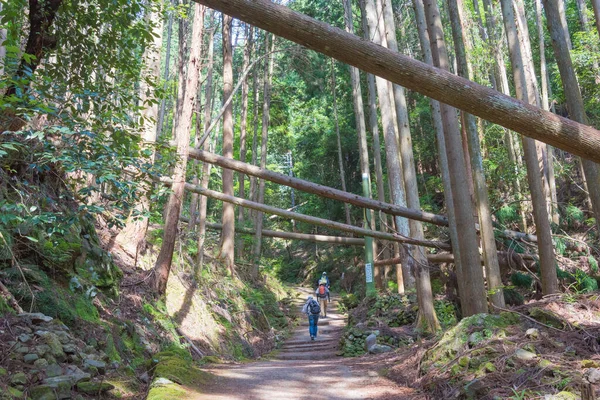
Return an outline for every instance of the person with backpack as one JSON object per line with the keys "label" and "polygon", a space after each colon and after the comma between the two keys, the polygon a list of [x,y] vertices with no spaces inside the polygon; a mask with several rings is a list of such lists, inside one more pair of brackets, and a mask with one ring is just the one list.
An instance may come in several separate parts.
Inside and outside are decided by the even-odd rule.
{"label": "person with backpack", "polygon": [[327,318],[327,306],[329,299],[329,290],[325,284],[320,284],[318,288],[316,289],[315,293],[321,308],[321,317],[326,318]]}
{"label": "person with backpack", "polygon": [[309,333],[312,341],[316,340],[318,329],[318,323],[319,315],[321,311],[319,304],[313,297],[309,295],[306,302],[303,307],[302,310],[303,313],[307,314],[309,322]]}
{"label": "person with backpack", "polygon": [[321,276],[318,280],[317,283],[317,287],[321,285],[321,284],[325,284],[326,288],[329,289],[330,287],[330,281],[328,277],[326,272],[323,272]]}

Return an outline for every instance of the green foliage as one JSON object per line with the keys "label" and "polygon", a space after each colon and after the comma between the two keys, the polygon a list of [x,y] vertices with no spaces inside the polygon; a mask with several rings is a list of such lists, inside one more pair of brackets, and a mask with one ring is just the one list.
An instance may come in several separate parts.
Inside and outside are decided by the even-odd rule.
{"label": "green foliage", "polygon": [[598,284],[597,280],[592,277],[588,276],[584,271],[580,269],[576,269],[573,275],[574,282],[573,286],[572,286],[577,293],[589,293],[598,290]]}
{"label": "green foliage", "polygon": [[518,210],[515,204],[509,205],[504,205],[500,208],[496,214],[496,216],[501,224],[507,225],[511,223],[518,222],[519,218]]}
{"label": "green foliage", "polygon": [[516,306],[523,305],[524,303],[524,298],[522,294],[521,294],[513,288],[505,287],[503,290],[504,299],[506,304],[509,305]]}
{"label": "green foliage", "polygon": [[572,227],[579,223],[583,223],[585,216],[583,211],[575,205],[570,204],[565,207],[564,214],[564,220],[568,226]]}
{"label": "green foliage", "polygon": [[596,274],[599,272],[599,267],[598,262],[596,258],[590,255],[588,257],[588,263],[589,261],[591,271]]}
{"label": "green foliage", "polygon": [[456,325],[457,321],[456,311],[454,303],[442,300],[434,300],[434,308],[440,323],[443,329]]}
{"label": "green foliage", "polygon": [[531,275],[519,272],[514,272],[516,273],[511,274],[510,279],[513,285],[517,287],[528,288],[530,288],[533,282],[533,277],[532,279]]}

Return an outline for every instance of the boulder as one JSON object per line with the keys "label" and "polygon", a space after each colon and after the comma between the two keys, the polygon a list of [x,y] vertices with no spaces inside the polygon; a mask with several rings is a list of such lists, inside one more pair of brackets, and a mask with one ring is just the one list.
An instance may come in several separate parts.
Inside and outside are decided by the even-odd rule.
{"label": "boulder", "polygon": [[91,359],[85,359],[83,363],[83,369],[86,370],[91,367],[95,367],[102,375],[105,372],[106,368],[106,363],[102,361],[99,361]]}
{"label": "boulder", "polygon": [[46,374],[46,376],[50,378],[52,377],[61,376],[63,373],[63,368],[59,365],[55,363],[46,366],[45,370]]}
{"label": "boulder", "polygon": [[36,386],[29,389],[29,394],[32,400],[55,400],[56,398],[53,388],[47,385],[39,385],[41,386]]}
{"label": "boulder", "polygon": [[388,352],[393,351],[393,348],[389,346],[385,345],[376,344],[374,345],[368,349],[368,352],[371,354],[379,354]]}
{"label": "boulder", "polygon": [[596,368],[591,368],[587,370],[586,371],[584,375],[585,380],[586,380],[591,383],[594,384],[600,383],[600,369]]}
{"label": "boulder", "polygon": [[370,351],[371,347],[372,347],[377,344],[377,337],[375,334],[371,334],[366,338],[365,343],[366,352],[367,351],[371,352]]}
{"label": "boulder", "polygon": [[27,377],[24,372],[20,372],[10,377],[10,382],[11,386],[24,385],[28,382]]}
{"label": "boulder", "polygon": [[66,356],[63,350],[62,344],[59,338],[55,333],[49,332],[44,333],[39,336],[43,339],[50,350],[50,354],[60,362],[65,360]]}

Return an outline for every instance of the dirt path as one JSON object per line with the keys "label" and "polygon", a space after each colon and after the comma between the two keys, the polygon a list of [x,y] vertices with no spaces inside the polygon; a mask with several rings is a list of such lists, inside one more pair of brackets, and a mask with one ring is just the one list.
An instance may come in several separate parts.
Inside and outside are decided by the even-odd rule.
{"label": "dirt path", "polygon": [[[311,342],[308,332],[308,324],[306,320],[296,329],[273,360],[236,365],[220,365],[211,367],[209,371],[216,377],[210,384],[201,388],[202,394],[196,394],[188,398],[195,400],[308,400],[389,399],[413,399],[415,394],[412,389],[399,386],[387,379],[380,376],[381,364],[360,362],[355,359],[347,359],[337,356],[338,344],[345,325],[344,317],[334,312],[336,308],[335,299],[333,301],[326,319],[319,319],[319,330],[317,340]],[[304,295],[295,301],[299,311],[309,291],[301,290]]]}

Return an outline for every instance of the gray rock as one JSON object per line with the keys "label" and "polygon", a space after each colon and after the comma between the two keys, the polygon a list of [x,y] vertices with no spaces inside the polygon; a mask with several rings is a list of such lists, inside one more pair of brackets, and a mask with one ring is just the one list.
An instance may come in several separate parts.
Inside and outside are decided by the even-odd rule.
{"label": "gray rock", "polygon": [[115,388],[115,386],[109,383],[105,382],[81,382],[77,384],[77,390],[83,393],[90,394],[96,394],[100,392],[103,392],[111,390]]}
{"label": "gray rock", "polygon": [[26,319],[30,321],[35,324],[36,324],[44,322],[49,322],[53,320],[53,318],[49,316],[47,316],[41,313],[23,313],[18,315],[18,317]]}
{"label": "gray rock", "polygon": [[32,364],[39,359],[39,356],[37,354],[31,353],[30,354],[26,354],[24,357],[24,362],[30,364]]}
{"label": "gray rock", "polygon": [[65,332],[63,331],[56,331],[55,333],[58,337],[60,342],[64,345],[65,345],[71,342],[72,341],[71,337]]}
{"label": "gray rock", "polygon": [[15,349],[17,353],[25,354],[30,353],[29,347],[27,346],[21,346]]}
{"label": "gray rock", "polygon": [[393,351],[393,348],[389,346],[385,345],[376,344],[372,346],[368,350],[370,354],[379,354],[388,352]]}
{"label": "gray rock", "polygon": [[522,349],[518,349],[514,354],[516,358],[522,361],[530,361],[538,358],[538,355],[532,352]]}
{"label": "gray rock", "polygon": [[10,377],[10,382],[11,386],[24,385],[28,382],[27,377],[24,372],[20,372]]}
{"label": "gray rock", "polygon": [[63,351],[68,354],[73,354],[77,353],[78,349],[76,345],[72,344],[66,344],[62,346]]}
{"label": "gray rock", "polygon": [[39,359],[34,362],[34,366],[39,369],[45,369],[48,365],[48,361],[44,359]]}
{"label": "gray rock", "polygon": [[144,383],[148,383],[150,381],[150,377],[148,373],[146,372],[145,372],[138,378]]}
{"label": "gray rock", "polygon": [[104,373],[106,368],[106,363],[102,361],[99,361],[91,359],[85,359],[83,363],[83,368],[86,369],[90,367],[95,367],[100,373]]}
{"label": "gray rock", "polygon": [[76,374],[68,375],[63,375],[44,379],[43,383],[52,387],[66,387],[68,384],[70,388],[80,382],[88,380],[92,377],[86,373],[75,375]]}
{"label": "gray rock", "polygon": [[49,365],[45,368],[46,376],[49,377],[54,377],[59,376],[63,374],[63,368],[59,365],[55,363]]}
{"label": "gray rock", "polygon": [[18,340],[23,343],[27,343],[32,339],[31,335],[27,334],[28,333],[24,333],[18,336]]}
{"label": "gray rock", "polygon": [[156,378],[152,384],[153,388],[155,386],[162,386],[167,385],[174,384],[174,382],[168,379],[162,377]]}
{"label": "gray rock", "polygon": [[534,339],[538,339],[539,337],[539,330],[535,328],[531,328],[526,331],[526,336],[529,338]]}
{"label": "gray rock", "polygon": [[56,398],[53,388],[47,385],[39,385],[29,389],[29,394],[32,400],[55,400]]}
{"label": "gray rock", "polygon": [[40,356],[44,356],[45,354],[50,352],[50,347],[47,345],[43,344],[35,347],[35,353],[39,355]]}
{"label": "gray rock", "polygon": [[584,377],[587,381],[593,384],[595,384],[600,383],[600,369],[596,368],[591,368],[585,371]]}
{"label": "gray rock", "polygon": [[48,346],[49,346],[51,355],[59,361],[63,361],[67,358],[63,350],[62,345],[58,336],[54,333],[50,332],[46,332],[45,334],[40,335]]}
{"label": "gray rock", "polygon": [[373,346],[377,344],[377,337],[376,335],[372,333],[366,338],[365,345],[366,350],[370,352],[370,350]]}

